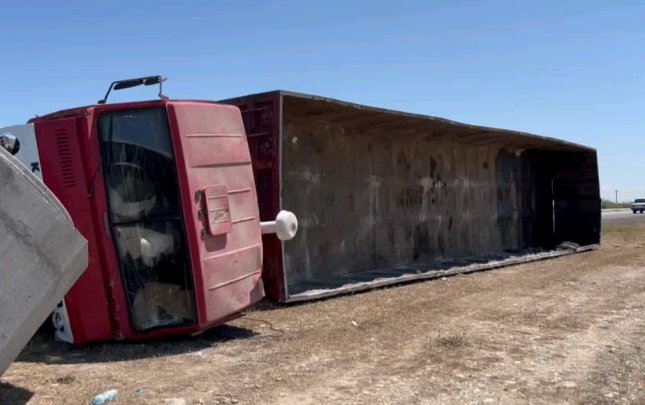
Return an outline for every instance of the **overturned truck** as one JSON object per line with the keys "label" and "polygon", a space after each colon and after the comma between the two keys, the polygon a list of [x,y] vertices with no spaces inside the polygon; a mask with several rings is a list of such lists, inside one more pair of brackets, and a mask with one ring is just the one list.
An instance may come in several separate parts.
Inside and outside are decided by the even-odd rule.
{"label": "overturned truck", "polygon": [[[14,283],[0,289],[0,314],[0,367],[17,352],[13,350],[6,357],[3,338],[17,329],[22,339],[34,330],[21,327],[23,318],[36,320],[26,323],[30,327],[43,319],[27,316],[35,308],[40,316],[53,310],[53,321],[57,338],[76,345],[101,340],[146,340],[167,336],[197,333],[240,316],[241,312],[264,297],[262,279],[262,234],[274,234],[282,240],[293,238],[297,230],[297,219],[289,212],[282,212],[272,221],[260,222],[250,155],[239,108],[211,102],[171,100],[162,94],[162,76],[152,76],[112,82],[105,97],[96,104],[60,111],[35,118],[25,125],[0,129],[0,136],[14,149],[23,144],[16,154],[26,178],[54,195],[61,204],[57,229],[47,233],[51,221],[39,224],[42,209],[30,202],[31,193],[24,197],[6,196],[9,206],[0,208],[0,214],[18,216],[21,221],[6,221],[0,216],[0,231],[5,221],[23,236],[24,222],[32,225],[37,243],[0,243],[0,264],[7,263],[0,273],[25,284],[24,290],[13,289]],[[84,271],[75,283],[63,283],[60,275],[32,260],[44,246],[67,255],[63,225],[76,228],[87,241]],[[141,85],[159,85],[159,100],[113,104],[106,102],[110,92]],[[11,322],[5,322],[5,308],[12,309],[25,300],[17,292],[47,294],[45,304],[37,306],[24,305],[22,311],[7,313]],[[13,349],[26,341],[9,339]],[[11,181],[12,177],[0,178],[0,185]],[[37,267],[31,271],[21,268],[30,264]],[[18,255],[25,260],[15,262]]]}
{"label": "overturned truck", "polygon": [[[22,176],[52,191],[66,209],[59,212],[61,231],[80,233],[74,277],[62,278],[55,273],[50,283],[36,283],[46,296],[33,314],[30,305],[1,325],[0,335],[15,336],[0,342],[0,371],[11,361],[47,312],[52,310],[57,338],[76,344],[113,339],[143,340],[199,332],[235,318],[266,295],[279,302],[303,301],[398,283],[486,269],[589,250],[600,242],[600,209],[596,150],[558,140],[517,132],[462,124],[444,119],[373,108],[320,97],[280,91],[247,96],[220,102],[169,99],[163,95],[161,75],[113,82],[104,98],[94,105],[65,110],[35,118],[29,124],[0,130],[0,146],[11,144],[19,160],[36,176]],[[159,85],[160,100],[107,104],[109,92],[141,85]],[[30,205],[8,194],[5,212],[31,213]],[[31,245],[12,243],[3,247],[9,260]],[[16,306],[8,286],[0,296],[0,308]],[[31,290],[32,286],[20,265],[10,271]],[[40,216],[28,217],[38,231]],[[68,236],[47,244],[57,248]],[[63,300],[55,303],[80,275]],[[297,219],[282,207],[296,211]]]}
{"label": "overturned truck", "polygon": [[600,201],[596,150],[556,139],[519,132],[464,124],[444,119],[375,108],[314,96],[281,91],[275,91],[222,101],[240,107],[249,141],[262,221],[274,218],[282,207],[288,207],[299,215],[300,235],[288,244],[283,244],[273,236],[264,235],[264,283],[268,297],[281,302],[302,301],[408,281],[486,269],[584,251],[596,246],[600,239]]}

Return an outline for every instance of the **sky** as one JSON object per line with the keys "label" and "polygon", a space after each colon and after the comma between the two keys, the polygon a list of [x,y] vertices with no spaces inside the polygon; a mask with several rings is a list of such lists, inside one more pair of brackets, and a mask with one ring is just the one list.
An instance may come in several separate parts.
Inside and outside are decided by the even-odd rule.
{"label": "sky", "polygon": [[[464,0],[376,1],[294,1],[188,1],[31,1],[0,2],[0,127],[23,123],[33,116],[97,102],[113,80],[157,74],[169,77],[164,90],[170,97],[215,100],[276,89],[304,92],[375,106],[454,119],[462,122],[517,130],[564,139],[598,148],[602,197],[626,201],[645,196],[645,1],[629,0],[510,1]],[[114,93],[110,101],[126,101],[155,98],[155,89],[144,88]]]}

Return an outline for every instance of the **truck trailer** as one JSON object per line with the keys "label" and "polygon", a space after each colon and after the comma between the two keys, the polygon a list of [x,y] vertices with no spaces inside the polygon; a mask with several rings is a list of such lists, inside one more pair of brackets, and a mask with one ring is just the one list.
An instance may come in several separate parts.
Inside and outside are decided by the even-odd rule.
{"label": "truck trailer", "polygon": [[265,236],[263,277],[267,296],[278,302],[293,302],[320,298],[409,281],[482,270],[589,250],[600,243],[600,202],[597,157],[594,149],[560,140],[521,132],[470,125],[435,117],[376,108],[312,95],[281,91],[274,91],[220,101],[241,108],[250,148],[262,219],[271,219],[284,205],[299,215],[299,236],[287,245],[270,236]]}

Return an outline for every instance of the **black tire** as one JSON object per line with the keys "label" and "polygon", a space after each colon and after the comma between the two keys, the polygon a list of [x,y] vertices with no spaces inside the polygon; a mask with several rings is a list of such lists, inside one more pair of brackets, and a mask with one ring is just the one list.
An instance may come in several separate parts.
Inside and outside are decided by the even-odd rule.
{"label": "black tire", "polygon": [[645,210],[640,210],[641,215],[644,211]]}
{"label": "black tire", "polygon": [[636,214],[637,212],[637,210],[633,210],[633,214]]}

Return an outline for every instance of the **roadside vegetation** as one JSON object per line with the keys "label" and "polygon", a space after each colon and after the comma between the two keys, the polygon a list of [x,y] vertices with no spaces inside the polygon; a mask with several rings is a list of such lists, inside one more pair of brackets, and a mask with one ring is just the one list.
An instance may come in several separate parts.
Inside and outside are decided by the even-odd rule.
{"label": "roadside vegetation", "polygon": [[606,199],[602,199],[601,204],[601,208],[604,209],[631,208],[631,202],[620,202],[616,203]]}

